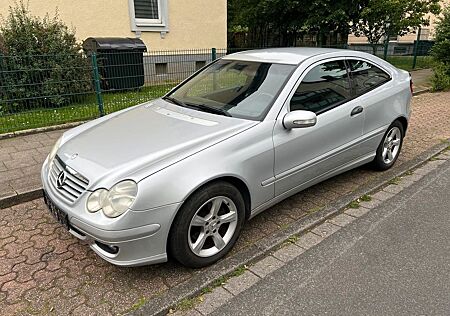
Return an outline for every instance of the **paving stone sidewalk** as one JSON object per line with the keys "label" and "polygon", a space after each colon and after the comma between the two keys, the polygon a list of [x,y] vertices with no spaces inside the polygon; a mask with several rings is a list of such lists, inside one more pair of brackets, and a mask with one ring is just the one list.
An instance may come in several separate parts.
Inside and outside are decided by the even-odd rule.
{"label": "paving stone sidewalk", "polygon": [[12,196],[41,188],[40,176],[39,175],[42,164],[52,147],[56,141],[65,130],[56,130],[53,131],[21,136],[0,140],[0,199]]}
{"label": "paving stone sidewalk", "polygon": [[[102,261],[83,243],[70,235],[52,219],[40,198],[33,201],[0,210],[0,313],[7,315],[54,314],[95,315],[122,314],[156,296],[202,272],[190,270],[171,262],[161,265],[136,268],[120,268]],[[249,222],[232,253],[237,253],[256,241],[273,234],[307,214],[312,210],[322,207],[376,179],[381,174],[366,168],[359,168],[315,186],[276,205]],[[403,150],[396,167],[417,156],[450,137],[450,93],[421,94],[413,100],[413,116]],[[21,183],[39,185],[38,169],[40,164],[60,132],[50,132],[0,141],[0,188],[7,186],[16,191]]]}

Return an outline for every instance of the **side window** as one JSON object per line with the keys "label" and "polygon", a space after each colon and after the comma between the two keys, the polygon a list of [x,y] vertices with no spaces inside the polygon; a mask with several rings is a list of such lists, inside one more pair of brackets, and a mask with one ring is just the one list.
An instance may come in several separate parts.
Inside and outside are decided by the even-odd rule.
{"label": "side window", "polygon": [[371,90],[376,87],[390,80],[390,76],[385,72],[379,68],[365,61],[359,60],[349,60],[350,72],[350,77],[352,81],[352,85],[353,95],[360,95]]}
{"label": "side window", "polygon": [[315,112],[317,114],[327,110],[346,100],[350,99],[351,95],[346,65],[343,60],[324,63],[317,66],[309,71],[300,84],[290,102],[290,111],[301,110],[306,110]]}

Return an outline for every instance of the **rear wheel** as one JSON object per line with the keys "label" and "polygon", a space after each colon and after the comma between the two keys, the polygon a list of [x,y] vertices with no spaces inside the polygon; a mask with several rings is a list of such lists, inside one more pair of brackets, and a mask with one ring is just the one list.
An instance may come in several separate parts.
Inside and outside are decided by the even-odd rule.
{"label": "rear wheel", "polygon": [[392,167],[397,159],[401,150],[403,141],[404,134],[403,125],[399,121],[395,121],[388,129],[383,138],[377,150],[375,158],[373,162],[375,168],[379,170],[386,170]]}
{"label": "rear wheel", "polygon": [[239,235],[243,225],[245,216],[245,205],[241,194],[234,186],[226,182],[216,182],[200,189],[191,196],[183,205],[179,211],[174,221],[169,237],[169,246],[170,254],[178,261],[187,267],[198,268],[210,265],[226,255],[235,243]]}

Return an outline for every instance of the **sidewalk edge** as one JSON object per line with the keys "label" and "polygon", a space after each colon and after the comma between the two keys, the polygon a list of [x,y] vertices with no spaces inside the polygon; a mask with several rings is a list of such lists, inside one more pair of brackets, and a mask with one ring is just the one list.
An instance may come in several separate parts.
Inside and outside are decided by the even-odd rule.
{"label": "sidewalk edge", "polygon": [[417,96],[422,94],[431,92],[431,88],[426,88],[421,90],[415,91],[413,92],[413,96]]}
{"label": "sidewalk edge", "polygon": [[35,199],[40,198],[44,195],[43,194],[42,188],[37,188],[39,189],[34,189],[23,192],[19,194],[14,194],[1,199],[0,200],[0,209],[2,209],[10,207],[21,203],[28,202]]}
{"label": "sidewalk edge", "polygon": [[5,139],[22,136],[40,133],[58,130],[72,128],[88,122],[89,121],[78,121],[76,122],[71,122],[62,124],[36,128],[30,129],[22,130],[0,134],[0,140]]}

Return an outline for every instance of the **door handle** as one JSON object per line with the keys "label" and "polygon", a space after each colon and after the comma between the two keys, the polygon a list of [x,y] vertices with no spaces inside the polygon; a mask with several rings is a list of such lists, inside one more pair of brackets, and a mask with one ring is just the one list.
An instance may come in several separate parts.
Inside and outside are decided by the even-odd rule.
{"label": "door handle", "polygon": [[358,114],[363,112],[363,108],[364,107],[358,106],[356,107],[352,110],[350,115],[353,116],[357,115]]}

